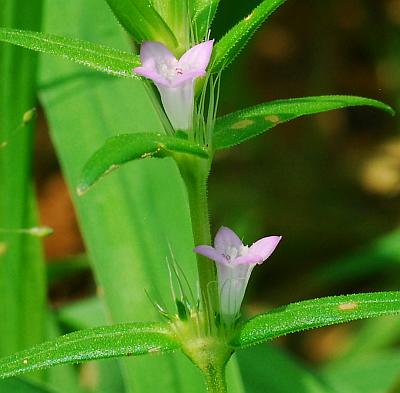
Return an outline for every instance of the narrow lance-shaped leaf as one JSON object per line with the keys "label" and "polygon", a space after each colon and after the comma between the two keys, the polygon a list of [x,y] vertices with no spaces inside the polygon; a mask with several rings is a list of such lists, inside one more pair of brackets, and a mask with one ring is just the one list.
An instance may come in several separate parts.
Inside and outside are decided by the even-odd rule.
{"label": "narrow lance-shaped leaf", "polygon": [[217,119],[213,137],[213,148],[217,150],[227,148],[241,143],[271,129],[277,125],[302,116],[319,113],[336,109],[358,106],[369,106],[386,111],[393,115],[394,111],[391,107],[379,101],[362,97],[341,95],[333,95],[329,96],[321,96],[289,99],[285,100],[278,100],[265,103],[236,112],[227,115]]}
{"label": "narrow lance-shaped leaf", "polygon": [[380,316],[400,313],[400,292],[378,292],[330,297],[315,299],[287,305],[257,316],[246,322],[240,329],[237,335],[233,340],[232,344],[237,347],[245,347],[288,334],[304,330],[348,322],[355,320]]}
{"label": "narrow lance-shaped leaf", "polygon": [[104,73],[116,76],[131,78],[138,78],[138,76],[132,72],[133,68],[139,66],[141,63],[139,56],[130,53],[89,42],[45,33],[14,29],[0,28],[0,42],[5,42],[33,50],[63,57],[75,62]]}
{"label": "narrow lance-shaped leaf", "polygon": [[179,348],[179,344],[174,338],[166,325],[157,323],[148,324],[144,323],[128,323],[116,325],[101,327],[74,332],[12,355],[0,359],[0,378],[10,377],[40,369],[49,368],[60,364],[77,363],[92,360],[128,356],[135,356],[150,353],[157,353],[171,351]]}
{"label": "narrow lance-shaped leaf", "polygon": [[249,15],[229,30],[215,46],[214,50],[214,54],[212,62],[211,72],[219,72],[233,61],[233,60],[240,52],[244,47],[255,32],[261,25],[279,6],[283,4],[286,0],[265,0],[254,9]]}
{"label": "narrow lance-shaped leaf", "polygon": [[87,191],[96,182],[105,175],[118,168],[123,164],[133,160],[149,158],[164,158],[179,153],[189,154],[204,158],[208,158],[208,152],[204,147],[177,137],[164,135],[157,133],[136,133],[119,135],[108,139],[104,145],[91,157],[84,167],[77,190],[78,194],[81,195]]}

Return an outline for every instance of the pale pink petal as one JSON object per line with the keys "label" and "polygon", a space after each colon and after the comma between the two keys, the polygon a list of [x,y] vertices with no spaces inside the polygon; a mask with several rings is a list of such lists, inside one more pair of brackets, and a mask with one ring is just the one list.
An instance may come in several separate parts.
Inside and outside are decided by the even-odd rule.
{"label": "pale pink petal", "polygon": [[216,250],[222,254],[226,252],[229,248],[234,247],[238,249],[243,245],[243,244],[239,237],[230,229],[222,226],[218,231],[215,237],[214,242],[214,246]]}
{"label": "pale pink petal", "polygon": [[257,241],[251,246],[249,250],[249,254],[258,255],[261,259],[261,263],[267,259],[273,252],[282,238],[282,236],[270,236],[261,239]]}
{"label": "pale pink petal", "polygon": [[181,85],[187,81],[189,80],[193,80],[198,77],[200,76],[204,76],[206,74],[205,71],[200,70],[196,70],[194,71],[187,71],[185,72],[181,75],[176,76],[172,82],[171,80],[171,87],[176,87]]}
{"label": "pale pink petal", "polygon": [[171,62],[176,61],[175,56],[162,44],[158,42],[148,41],[143,42],[140,48],[140,54],[142,65],[143,67],[156,69],[156,64],[167,63]]}
{"label": "pale pink petal", "polygon": [[171,85],[169,81],[158,73],[155,69],[148,67],[137,67],[132,70],[137,74],[143,76],[152,80],[154,83],[159,84],[166,87],[170,87]]}
{"label": "pale pink petal", "polygon": [[260,255],[252,253],[249,251],[246,255],[240,256],[235,258],[232,262],[233,265],[244,265],[242,264],[251,265],[260,264],[263,262],[263,258]]}
{"label": "pale pink petal", "polygon": [[224,256],[220,253],[216,251],[213,247],[206,245],[200,245],[196,247],[195,247],[193,251],[219,263],[225,264],[229,263],[228,262]]}
{"label": "pale pink petal", "polygon": [[210,40],[196,45],[187,51],[179,60],[179,66],[187,70],[200,70],[205,71],[208,65],[210,60],[214,42],[214,40]]}

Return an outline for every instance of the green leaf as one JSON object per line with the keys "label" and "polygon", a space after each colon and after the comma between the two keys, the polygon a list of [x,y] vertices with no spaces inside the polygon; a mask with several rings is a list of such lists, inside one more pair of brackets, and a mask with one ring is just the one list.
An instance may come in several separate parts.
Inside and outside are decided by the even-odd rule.
{"label": "green leaf", "polygon": [[354,96],[333,95],[331,96],[321,96],[289,99],[285,100],[278,100],[265,103],[236,112],[227,115],[217,119],[213,139],[213,147],[217,150],[227,148],[236,145],[254,137],[280,124],[301,116],[319,113],[331,110],[357,106],[369,106],[386,111],[393,115],[394,111],[391,107],[377,100]]}
{"label": "green leaf", "polygon": [[335,392],[344,393],[378,393],[399,392],[398,387],[399,380],[400,358],[398,350],[379,352],[352,360],[348,359],[338,363],[328,364],[322,371],[322,378],[334,388]]}
{"label": "green leaf", "polygon": [[14,378],[0,381],[0,393],[10,393],[14,392],[23,393],[56,393],[59,391],[54,390],[50,387],[41,383],[36,382],[27,380],[20,378]]}
{"label": "green leaf", "polygon": [[174,0],[150,0],[154,8],[163,19],[173,33],[178,43],[178,47],[174,54],[180,57],[183,53],[189,49],[190,43],[190,33],[191,29],[190,20],[190,8],[191,6],[190,1]]}
{"label": "green leaf", "polygon": [[263,393],[267,392],[280,393],[332,393],[331,389],[324,385],[314,373],[288,353],[284,349],[272,344],[255,346],[242,351],[238,351],[237,355],[245,386],[247,391],[253,393]]}
{"label": "green leaf", "polygon": [[[37,55],[9,45],[0,44],[0,141],[9,141],[8,145],[0,151],[0,181],[1,185],[0,202],[0,228],[28,228],[37,225],[37,215],[32,176],[32,158],[35,121],[23,125],[23,114],[36,105],[37,65]],[[44,263],[41,241],[36,237],[9,233],[1,233],[0,243],[4,251],[0,256],[0,313],[3,317],[0,326],[0,356],[5,355],[38,343],[45,339],[46,290]],[[42,11],[41,0],[1,0],[0,5],[0,25],[36,29],[40,28]],[[18,131],[10,137],[14,130]]]}
{"label": "green leaf", "polygon": [[356,279],[360,279],[367,276],[371,276],[378,273],[390,271],[397,272],[400,267],[400,229],[388,233],[377,239],[375,239],[369,244],[347,255],[338,258],[326,265],[317,269],[312,279],[319,285],[326,286],[334,286],[338,282],[344,283]]}
{"label": "green leaf", "polygon": [[61,364],[78,363],[90,360],[139,355],[172,351],[180,347],[179,343],[173,338],[169,329],[163,324],[128,323],[83,330],[68,334],[10,356],[0,359],[0,378],[5,378],[40,369],[44,369]]}
{"label": "green leaf", "polygon": [[103,302],[96,296],[80,300],[67,305],[61,308],[57,313],[57,318],[64,326],[68,326],[72,330],[85,329],[103,325],[107,323],[107,311]]}
{"label": "green leaf", "polygon": [[[81,376],[80,369],[73,364],[66,364],[51,368],[42,373],[45,375],[46,384],[52,387],[57,387],[57,391],[61,393],[87,393],[81,384]],[[80,329],[77,328],[69,330],[65,330],[65,326],[56,319],[55,311],[47,314],[47,341],[56,339],[64,334],[73,332]],[[91,327],[106,325],[107,322]],[[4,381],[11,380],[8,379]]]}
{"label": "green leaf", "polygon": [[[104,302],[97,297],[91,297],[93,298],[81,299],[63,307],[56,312],[56,316],[61,325],[66,327],[73,331],[76,330],[86,329],[107,324],[108,317],[106,308]],[[125,392],[124,383],[121,367],[121,361],[109,359],[110,360],[100,362],[96,361],[90,362],[85,364],[80,373],[82,379],[82,374],[89,373],[91,377],[91,386],[96,385],[96,393]],[[77,392],[77,389],[63,389],[67,392]],[[61,369],[60,367],[50,369],[53,373]],[[148,359],[151,361],[154,359]]]}
{"label": "green leaf", "polygon": [[2,28],[0,28],[0,41],[9,43],[33,50],[63,57],[67,59],[110,75],[138,79],[138,77],[131,70],[141,64],[139,56],[123,51],[81,40],[54,35],[31,31]]}
{"label": "green leaf", "polygon": [[158,133],[137,133],[118,135],[108,139],[105,143],[89,160],[85,165],[82,174],[79,184],[77,188],[78,195],[82,195],[95,183],[102,177],[129,161],[147,158],[162,158],[172,156],[176,153],[182,153],[195,155],[204,158],[208,158],[208,153],[205,148],[189,141],[172,136],[163,135]]}
{"label": "green leaf", "polygon": [[139,43],[146,41],[157,41],[162,43],[172,51],[179,45],[173,33],[163,19],[152,5],[151,1],[147,0],[106,0],[111,9],[121,24],[135,39]]}
{"label": "green leaf", "polygon": [[47,264],[46,268],[47,272],[47,280],[51,285],[58,281],[78,275],[83,272],[90,271],[90,264],[88,258],[85,254],[77,255],[72,257],[68,257],[64,259],[58,259]]}
{"label": "green leaf", "polygon": [[193,9],[192,24],[193,28],[196,33],[196,41],[198,42],[204,39],[208,32],[217,10],[218,6],[220,0],[193,0]]}
{"label": "green leaf", "polygon": [[348,337],[346,341],[346,345],[341,348],[339,353],[335,353],[335,358],[340,357],[338,362],[353,361],[359,358],[365,357],[366,354],[371,354],[391,348],[397,343],[400,336],[400,319],[396,316],[388,316],[377,319],[372,319],[365,321],[360,326],[356,326],[348,332]]}
{"label": "green leaf", "polygon": [[400,312],[400,292],[377,292],[352,295],[337,296],[311,300],[290,304],[257,316],[244,323],[239,332],[233,341],[233,345],[240,347],[245,347],[288,334],[308,329],[316,328],[361,319],[385,315],[396,314]]}
{"label": "green leaf", "polygon": [[213,52],[213,56],[211,62],[211,72],[217,73],[230,64],[233,60],[245,46],[255,32],[261,25],[277,8],[283,4],[286,0],[265,0],[254,9],[249,15],[229,30],[215,46]]}

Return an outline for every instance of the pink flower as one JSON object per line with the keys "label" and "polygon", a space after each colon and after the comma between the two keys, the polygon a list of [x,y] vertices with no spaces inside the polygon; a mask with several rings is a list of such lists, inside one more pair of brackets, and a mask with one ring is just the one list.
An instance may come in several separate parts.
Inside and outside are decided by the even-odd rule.
{"label": "pink flower", "polygon": [[231,325],[239,314],[241,305],[252,270],[256,264],[262,264],[274,251],[281,239],[281,236],[271,236],[263,238],[257,241],[250,246],[245,246],[237,235],[230,229],[226,227],[221,227],[217,233],[214,240],[214,247],[206,245],[200,245],[195,248],[194,251],[215,261],[217,265],[218,284],[220,299],[220,312],[222,319],[227,325]]}
{"label": "pink flower", "polygon": [[175,57],[165,46],[157,42],[144,42],[141,46],[140,53],[142,66],[132,70],[136,73],[152,80],[158,88],[165,111],[171,123],[175,130],[188,130],[192,127],[194,104],[194,81],[197,77],[204,76],[211,56],[214,41],[210,40],[199,44],[189,49],[178,61]]}

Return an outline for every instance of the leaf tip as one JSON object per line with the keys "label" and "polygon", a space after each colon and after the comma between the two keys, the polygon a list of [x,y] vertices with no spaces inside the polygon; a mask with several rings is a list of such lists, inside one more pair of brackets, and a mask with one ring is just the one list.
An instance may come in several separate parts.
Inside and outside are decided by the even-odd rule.
{"label": "leaf tip", "polygon": [[395,116],[396,114],[396,113],[395,109],[388,105],[387,107],[387,111],[391,116]]}

